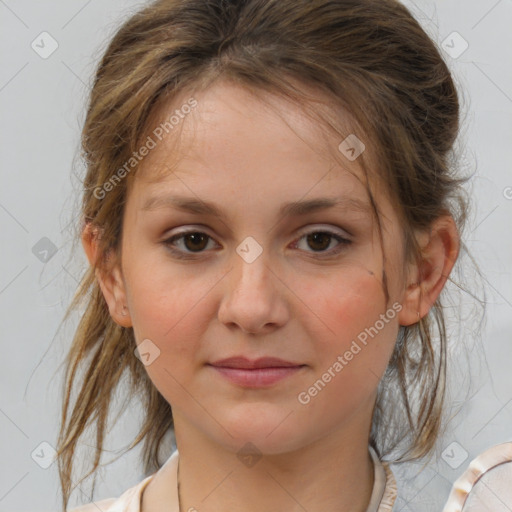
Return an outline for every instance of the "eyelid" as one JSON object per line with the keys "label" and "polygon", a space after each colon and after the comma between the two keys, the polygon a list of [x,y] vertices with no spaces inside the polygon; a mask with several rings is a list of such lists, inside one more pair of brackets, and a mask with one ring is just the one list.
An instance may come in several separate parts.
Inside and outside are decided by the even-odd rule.
{"label": "eyelid", "polygon": [[328,225],[317,224],[313,224],[306,228],[300,230],[298,234],[300,237],[304,235],[313,232],[326,232],[332,234],[334,234],[346,239],[350,239],[353,235],[348,231],[341,228]]}
{"label": "eyelid", "polygon": [[[350,239],[353,235],[351,232],[345,229],[328,225],[317,224],[313,224],[299,230],[296,236],[301,237],[305,234],[320,231],[338,235],[343,238]],[[206,234],[214,240],[213,236],[208,234],[208,229],[205,225],[198,225],[193,225],[166,237],[165,241],[175,236],[198,232]]]}

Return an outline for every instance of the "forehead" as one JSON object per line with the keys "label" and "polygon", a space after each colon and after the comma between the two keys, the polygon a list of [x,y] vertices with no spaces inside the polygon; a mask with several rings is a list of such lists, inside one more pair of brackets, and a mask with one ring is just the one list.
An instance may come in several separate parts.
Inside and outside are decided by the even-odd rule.
{"label": "forehead", "polygon": [[[262,95],[231,82],[218,82],[206,90],[192,94],[185,91],[156,110],[150,119],[148,132],[156,144],[147,157],[140,163],[131,187],[137,196],[144,196],[144,202],[138,206],[147,205],[148,196],[165,189],[186,192],[200,200],[212,194],[222,194],[248,202],[265,197],[270,201],[285,195],[291,200],[311,195],[340,192],[363,201],[366,195],[367,178],[361,166],[363,158],[368,162],[370,156],[367,144],[363,154],[354,159],[347,158],[347,145],[341,137],[352,136],[350,115],[342,111],[337,114],[342,133],[334,133],[312,118],[297,105],[281,97],[266,93]],[[183,107],[195,103],[194,109]],[[171,128],[169,122],[172,118],[175,124]],[[315,108],[322,110],[318,103]]]}

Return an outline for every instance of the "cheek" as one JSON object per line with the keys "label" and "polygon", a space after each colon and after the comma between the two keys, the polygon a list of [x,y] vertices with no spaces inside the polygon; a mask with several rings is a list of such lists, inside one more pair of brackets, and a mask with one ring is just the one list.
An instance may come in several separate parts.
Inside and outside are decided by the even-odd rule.
{"label": "cheek", "polygon": [[316,314],[320,323],[335,336],[354,336],[363,328],[368,326],[369,322],[374,322],[385,309],[385,298],[382,283],[372,272],[362,266],[352,266],[326,276],[323,280],[315,279],[304,283],[303,287],[297,290],[299,296],[304,298],[304,302],[309,309],[311,314]]}
{"label": "cheek", "polygon": [[324,282],[314,286],[307,282],[300,294],[308,299],[305,302],[308,307],[302,315],[303,325],[310,324],[307,328],[311,333],[315,352],[320,363],[316,370],[322,374],[336,361],[338,356],[345,356],[347,364],[340,373],[358,380],[366,378],[369,370],[380,378],[388,363],[398,332],[398,319],[396,310],[392,306],[392,301],[386,305],[382,282],[369,270],[360,266],[352,266],[351,268],[331,276]]}
{"label": "cheek", "polygon": [[[190,379],[203,363],[199,355],[201,351],[201,342],[204,338],[213,314],[208,295],[217,280],[207,276],[203,279],[194,278],[188,279],[176,275],[170,276],[165,272],[160,272],[158,267],[154,266],[150,269],[139,269],[140,273],[131,282],[130,290],[133,312],[132,318],[134,333],[137,345],[147,339],[151,340],[150,346],[157,356],[144,368],[157,389],[168,402],[179,408],[186,407],[191,398],[188,389],[192,389]],[[196,391],[193,396],[201,396]]]}
{"label": "cheek", "polygon": [[138,344],[147,338],[155,343],[161,354],[157,362],[161,366],[167,365],[171,369],[177,369],[181,361],[191,361],[191,354],[197,353],[203,335],[214,313],[208,296],[221,276],[206,275],[200,278],[196,276],[185,277],[176,270],[169,272],[169,264],[156,263],[152,265],[132,265],[127,273],[134,334]]}
{"label": "cheek", "polygon": [[322,418],[327,428],[335,428],[357,410],[368,412],[372,409],[379,382],[388,364],[395,342],[398,330],[397,312],[391,305],[386,305],[381,282],[365,269],[352,267],[344,276],[341,272],[331,279],[329,288],[307,286],[308,304],[322,321],[321,325],[313,314],[305,315],[302,323],[311,321],[311,332],[315,331],[312,341],[316,364],[298,396],[298,410],[303,413],[305,423],[315,418]]}

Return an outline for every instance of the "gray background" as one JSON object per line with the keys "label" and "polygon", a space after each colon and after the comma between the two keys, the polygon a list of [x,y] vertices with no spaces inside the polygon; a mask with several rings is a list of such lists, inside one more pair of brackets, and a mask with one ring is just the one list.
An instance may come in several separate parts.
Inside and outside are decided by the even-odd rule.
{"label": "gray background", "polygon": [[[1,438],[0,511],[56,511],[60,505],[56,464],[51,464],[51,449],[44,442],[54,446],[59,422],[62,372],[60,366],[76,325],[76,317],[58,331],[58,327],[86,263],[79,246],[77,254],[71,254],[73,217],[79,205],[80,184],[73,174],[84,172],[76,153],[86,100],[95,64],[119,23],[142,4],[126,0],[85,0],[38,2],[34,0],[0,0],[2,64],[0,71],[1,145],[0,223],[2,232],[0,290],[1,342],[0,377],[1,381],[0,420]],[[477,170],[471,190],[476,202],[465,238],[483,273],[482,281],[469,273],[471,284],[481,298],[484,286],[487,294],[486,324],[482,326],[481,341],[474,334],[475,308],[462,296],[468,317],[462,324],[452,326],[453,389],[449,406],[463,406],[437,447],[437,455],[422,472],[419,463],[393,467],[400,489],[397,511],[440,511],[455,480],[478,453],[499,442],[512,441],[511,331],[512,325],[512,244],[510,234],[512,215],[512,76],[510,53],[512,46],[512,0],[418,0],[405,2],[436,42],[452,54],[444,53],[462,91],[464,126],[460,143],[465,150],[462,161],[465,168]],[[137,448],[100,472],[95,499],[117,496],[144,476],[137,464]],[[115,424],[107,443],[108,460],[119,454],[135,435],[140,419],[140,409],[136,402]],[[90,501],[90,486],[84,485],[76,493],[71,504]],[[52,42],[41,32],[47,31],[59,46],[47,59],[39,55],[50,50]],[[471,383],[472,395],[464,404],[465,391]],[[455,31],[470,45],[460,56],[464,44]],[[30,45],[39,43],[38,53]]]}

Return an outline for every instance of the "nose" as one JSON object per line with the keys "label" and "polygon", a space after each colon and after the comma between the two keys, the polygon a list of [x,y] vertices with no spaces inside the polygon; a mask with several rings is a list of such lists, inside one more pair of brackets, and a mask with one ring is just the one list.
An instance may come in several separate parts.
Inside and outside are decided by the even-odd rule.
{"label": "nose", "polygon": [[224,281],[223,297],[218,312],[219,321],[231,329],[238,327],[245,333],[257,334],[269,332],[283,326],[289,318],[289,308],[285,298],[291,293],[284,282],[277,269],[271,267],[267,258],[262,254],[254,261],[248,263],[235,253],[233,259],[234,265]]}

